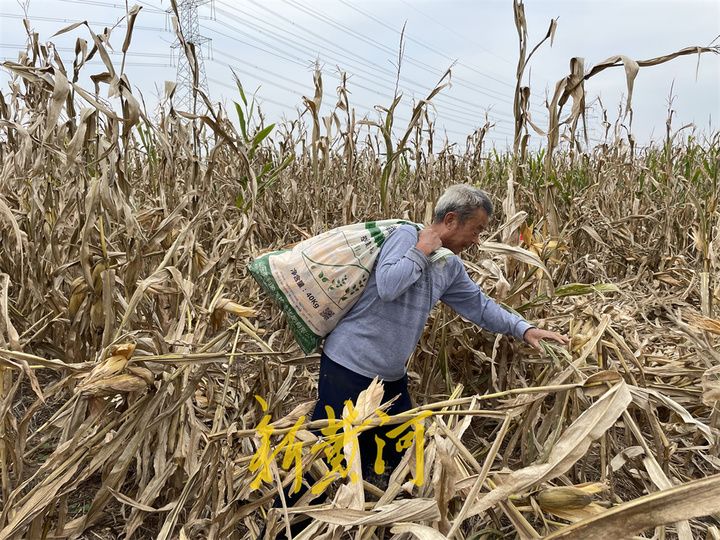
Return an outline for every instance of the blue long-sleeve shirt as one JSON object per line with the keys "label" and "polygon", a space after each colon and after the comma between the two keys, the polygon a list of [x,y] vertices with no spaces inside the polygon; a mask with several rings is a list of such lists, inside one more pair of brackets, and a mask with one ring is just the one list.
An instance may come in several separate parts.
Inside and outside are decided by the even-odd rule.
{"label": "blue long-sleeve shirt", "polygon": [[417,345],[432,308],[440,300],[474,323],[492,332],[511,335],[521,339],[531,325],[520,317],[505,310],[483,293],[478,285],[471,280],[457,255],[431,265],[423,252],[415,247],[418,240],[417,229],[408,225],[402,225],[385,241],[361,298],[326,338],[323,350],[333,361],[363,376],[390,381],[398,380],[405,375],[406,362]]}

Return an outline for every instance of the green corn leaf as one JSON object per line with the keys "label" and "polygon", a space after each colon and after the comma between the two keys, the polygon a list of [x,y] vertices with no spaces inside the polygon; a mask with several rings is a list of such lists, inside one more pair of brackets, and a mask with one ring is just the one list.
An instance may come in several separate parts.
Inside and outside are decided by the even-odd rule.
{"label": "green corn leaf", "polygon": [[243,137],[246,143],[248,140],[246,129],[246,122],[244,114],[242,108],[238,103],[233,101],[235,105],[238,116],[240,127]]}

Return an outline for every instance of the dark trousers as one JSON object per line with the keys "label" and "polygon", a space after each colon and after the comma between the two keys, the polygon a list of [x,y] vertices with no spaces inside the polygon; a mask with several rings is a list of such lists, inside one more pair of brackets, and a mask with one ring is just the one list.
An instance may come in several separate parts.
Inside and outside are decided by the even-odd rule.
{"label": "dark trousers", "polygon": [[[390,476],[401,460],[405,450],[397,443],[413,428],[409,427],[398,434],[392,432],[398,428],[398,424],[380,426],[363,432],[358,435],[358,446],[362,467],[363,479],[385,489]],[[327,406],[333,410],[334,418],[341,421],[343,409],[346,401],[351,400],[355,404],[360,393],[368,388],[372,380],[356,373],[336,363],[323,353],[321,359],[318,389],[318,400],[312,416],[312,420],[328,419]],[[407,388],[407,374],[402,379],[383,383],[384,391],[383,404],[398,395],[400,397],[384,412],[389,415],[395,415],[413,408]],[[287,507],[292,507],[309,489],[304,485],[295,494],[292,483],[284,490]],[[375,470],[375,464],[378,453],[378,444],[382,447],[382,460],[384,464],[384,471],[378,475]],[[305,519],[291,526],[293,536],[299,533],[310,523],[310,519]],[[308,472],[303,476],[311,486],[314,481]],[[326,499],[323,494],[311,504],[319,504]],[[273,507],[280,508],[282,504],[279,497],[274,501]],[[349,465],[345,460],[341,466],[346,469]],[[284,531],[276,539],[285,539]],[[332,457],[327,464],[332,471]],[[322,435],[322,430],[316,430],[315,435]]]}
{"label": "dark trousers", "polygon": [[[322,353],[318,389],[318,400],[311,420],[328,419],[327,407],[333,409],[335,419],[341,419],[345,401],[352,400],[354,406],[360,393],[368,388],[372,379],[356,373],[338,364]],[[362,467],[363,478],[375,484],[382,476],[386,480],[399,463],[405,450],[399,447],[399,441],[411,428],[404,430],[401,434],[393,436],[388,435],[399,425],[385,425],[361,432],[358,436],[358,444]],[[398,381],[383,381],[384,392],[382,403],[386,402],[398,395],[397,399],[385,412],[391,416],[413,408],[407,388],[407,374]],[[375,469],[379,447],[381,447],[380,461],[384,462],[384,472],[378,473]]]}
{"label": "dark trousers", "polygon": [[[362,466],[363,479],[368,481],[384,489],[391,473],[397,467],[405,451],[398,442],[413,428],[408,427],[399,434],[392,432],[398,428],[398,424],[380,426],[358,433],[358,448]],[[372,379],[356,373],[336,363],[323,353],[321,359],[318,389],[318,400],[312,416],[312,420],[328,419],[327,407],[331,407],[335,419],[341,422],[343,409],[346,401],[351,400],[355,404],[360,393],[368,388]],[[396,400],[384,413],[394,415],[411,409],[412,405],[407,386],[407,374],[398,381],[383,381],[384,393],[382,401],[384,403],[398,396]],[[285,489],[287,506],[292,506],[308,489],[303,485],[298,493],[293,493],[293,483]],[[378,473],[375,469],[379,447],[381,447],[381,460],[384,464],[384,472]],[[281,507],[280,499],[276,499],[274,506]],[[327,459],[329,468],[332,469],[332,458]],[[315,430],[315,435],[322,436],[322,430]],[[311,483],[312,479],[307,472],[305,479]],[[346,469],[349,465],[345,460],[341,466]]]}

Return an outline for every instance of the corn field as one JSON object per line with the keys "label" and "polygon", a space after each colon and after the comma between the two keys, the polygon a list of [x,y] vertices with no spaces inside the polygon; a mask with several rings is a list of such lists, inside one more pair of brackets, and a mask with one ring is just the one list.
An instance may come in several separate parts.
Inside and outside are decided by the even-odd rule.
{"label": "corn field", "polygon": [[[685,54],[718,54],[718,48],[694,48],[651,60],[610,59],[586,73],[580,61],[549,100],[550,120],[543,149],[530,150],[522,84],[516,88],[516,139],[512,151],[489,150],[484,143],[490,122],[469,136],[463,151],[440,142],[428,107],[453,79],[449,70],[431,94],[414,105],[410,123],[399,127],[393,113],[402,96],[378,108],[382,120],[356,119],[347,84],[339,85],[332,113],[322,117],[322,71],[314,72],[315,95],[306,97],[299,118],[277,125],[266,124],[239,83],[234,111],[199,98],[204,112],[192,114],[167,104],[151,115],[133,93],[127,75],[109,60],[103,35],[80,23],[65,30],[90,35],[89,47],[79,38],[72,70],[59,62],[50,45],[31,32],[18,61],[3,64],[13,77],[0,99],[0,539],[256,539],[263,525],[275,535],[294,520],[311,517],[311,526],[295,538],[546,539],[671,538],[720,540],[720,135],[673,131],[670,121],[664,144],[642,148],[629,143],[610,125],[602,145],[585,145],[578,122],[584,112],[584,81],[608,66],[647,68]],[[415,408],[394,421],[420,419],[425,435],[407,453],[386,491],[337,474],[325,489],[325,504],[272,509],[280,484],[289,485],[301,471],[320,478],[327,470],[302,419],[313,410],[319,354],[302,355],[280,312],[262,293],[246,269],[254,257],[344,224],[394,217],[429,224],[435,202],[446,187],[459,181],[483,188],[497,204],[492,228],[479,248],[462,254],[468,272],[490,296],[538,326],[563,333],[572,340],[567,348],[547,344],[542,354],[517,341],[481,330],[443,306],[436,306],[407,369]],[[373,388],[356,403],[361,422],[372,423],[382,389]],[[85,62],[96,55],[106,70],[92,76],[96,88],[82,88],[77,81]],[[276,455],[263,471],[257,464],[263,418]],[[527,40],[522,2],[514,3],[521,45]],[[298,460],[285,461],[289,433],[302,448]],[[122,51],[131,48],[133,7]],[[530,58],[521,47],[519,78]]]}

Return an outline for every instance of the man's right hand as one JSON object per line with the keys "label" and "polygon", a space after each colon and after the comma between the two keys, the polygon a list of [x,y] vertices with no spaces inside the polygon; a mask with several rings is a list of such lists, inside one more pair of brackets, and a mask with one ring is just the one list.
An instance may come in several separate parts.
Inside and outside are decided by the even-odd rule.
{"label": "man's right hand", "polygon": [[433,229],[426,228],[418,231],[418,240],[416,247],[428,257],[433,252],[443,246],[442,242],[438,234]]}

